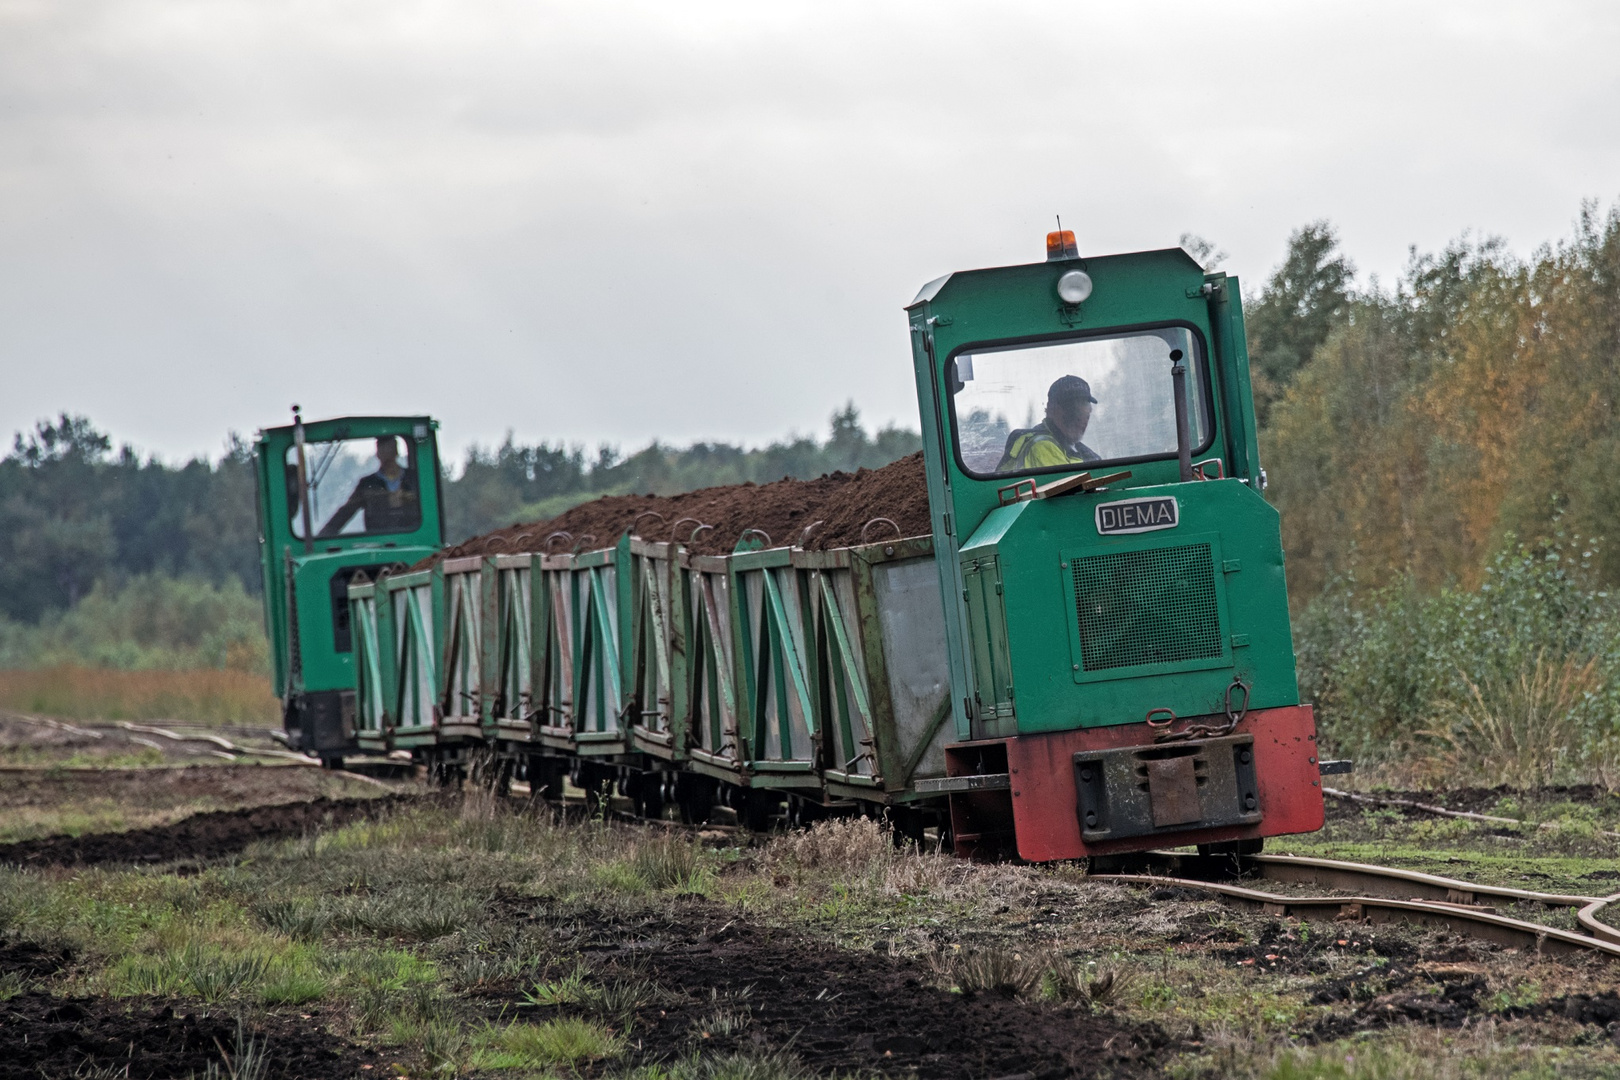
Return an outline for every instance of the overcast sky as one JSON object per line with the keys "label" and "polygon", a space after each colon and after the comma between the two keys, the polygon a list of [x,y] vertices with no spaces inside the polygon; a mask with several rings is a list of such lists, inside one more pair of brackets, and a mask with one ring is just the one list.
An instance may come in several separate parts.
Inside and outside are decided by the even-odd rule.
{"label": "overcast sky", "polygon": [[1431,250],[1466,230],[1502,236],[1519,253],[1568,235],[1582,198],[1620,199],[1620,3],[1585,3],[977,3],[405,0],[0,0],[0,434],[66,409],[165,459],[218,451],[227,432],[283,423],[294,400],[310,415],[430,411],[450,452],[503,436],[639,446],[652,437],[764,442],[792,431],[824,434],[828,413],[853,398],[869,422],[917,425],[902,306],[923,282],[950,270],[1039,260],[1055,213],[1091,254],[1171,246],[1188,230],[1214,240],[1251,291],[1280,258],[1290,229],[1329,217],[1364,275],[1398,276],[1410,244]]}

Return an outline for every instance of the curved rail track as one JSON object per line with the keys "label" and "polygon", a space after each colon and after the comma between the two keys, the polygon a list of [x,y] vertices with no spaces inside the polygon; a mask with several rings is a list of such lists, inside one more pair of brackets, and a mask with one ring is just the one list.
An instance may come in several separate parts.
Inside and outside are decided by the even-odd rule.
{"label": "curved rail track", "polygon": [[[1620,903],[1620,894],[1604,897],[1548,893],[1485,885],[1408,870],[1334,860],[1273,855],[1231,857],[1154,852],[1131,859],[1130,865],[1145,872],[1095,873],[1093,878],[1129,884],[1204,890],[1227,902],[1277,915],[1319,920],[1398,921],[1440,926],[1512,948],[1530,949],[1540,953],[1586,953],[1620,961],[1620,929],[1602,922],[1597,915],[1610,905]],[[1581,933],[1499,914],[1491,900],[1507,905],[1532,904],[1550,908],[1574,908]],[[1236,870],[1244,880],[1256,879],[1335,890],[1332,894],[1314,895],[1266,892],[1231,881]]]}

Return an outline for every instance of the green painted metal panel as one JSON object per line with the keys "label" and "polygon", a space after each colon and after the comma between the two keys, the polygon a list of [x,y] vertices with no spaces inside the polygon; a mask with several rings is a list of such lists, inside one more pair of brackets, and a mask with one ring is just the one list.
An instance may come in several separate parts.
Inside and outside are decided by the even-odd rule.
{"label": "green painted metal panel", "polygon": [[446,607],[443,630],[444,678],[440,703],[441,720],[446,723],[481,725],[486,666],[486,641],[493,637],[494,625],[489,636],[484,634],[486,612],[483,561],[470,568],[453,564],[443,572]]}
{"label": "green painted metal panel", "polygon": [[1012,734],[1015,717],[1015,686],[1008,642],[1006,607],[1000,557],[993,552],[971,555],[964,553],[962,568],[974,673],[974,713],[985,737]]}
{"label": "green painted metal panel", "polygon": [[435,570],[387,580],[386,585],[393,611],[398,707],[396,733],[432,731],[437,723],[439,688],[439,634],[443,624],[436,596],[442,591],[442,574]]}
{"label": "green painted metal panel", "polygon": [[[1250,704],[1258,709],[1299,703],[1276,512],[1255,491],[1235,479],[1027,502],[995,543],[1007,617],[1005,633],[1020,734],[1142,721],[1150,708],[1169,708],[1181,717],[1220,713],[1227,686],[1237,677],[1251,686]],[[1167,494],[1179,500],[1180,525],[1131,536],[1099,536],[1095,523],[1099,501]],[[991,666],[999,663],[991,624],[987,629]],[[984,565],[986,545],[974,544],[971,555]],[[988,575],[980,570],[981,596],[990,596]],[[1089,651],[1081,615],[1090,620]]]}
{"label": "green painted metal panel", "polygon": [[349,592],[356,676],[356,734],[376,739],[384,737],[388,725],[385,684],[383,678],[378,632],[376,586],[369,584],[362,586],[351,586]]}
{"label": "green painted metal panel", "polygon": [[476,703],[476,714],[487,735],[493,737],[496,717],[495,706],[500,687],[500,655],[503,627],[499,605],[499,577],[494,556],[484,556],[478,574],[478,637],[479,675]]}
{"label": "green painted metal panel", "polygon": [[530,606],[532,601],[531,570],[530,560],[524,559],[516,565],[500,565],[504,560],[497,560],[495,574],[497,583],[495,659],[492,666],[495,680],[494,697],[490,707],[492,722],[526,721],[531,711],[531,680],[534,650],[531,637],[533,622]]}
{"label": "green painted metal panel", "polygon": [[377,679],[383,714],[383,731],[389,735],[399,722],[399,656],[396,646],[396,613],[392,592],[388,587],[388,577],[372,586],[373,607],[375,622],[375,644],[378,666]]}
{"label": "green painted metal panel", "polygon": [[[286,611],[288,666],[283,685],[296,692],[355,688],[356,684],[349,600],[345,587],[334,589],[334,578],[341,574],[346,585],[347,575],[356,568],[379,567],[412,562],[433,553],[429,548],[362,548],[286,558]],[[349,647],[340,651],[338,637],[340,627],[349,630]]]}
{"label": "green painted metal panel", "polygon": [[629,584],[633,586],[629,668],[635,700],[634,728],[646,748],[662,757],[678,760],[686,755],[691,720],[690,679],[687,672],[688,644],[692,628],[687,606],[689,571],[679,565],[677,545],[636,540],[628,551]]}

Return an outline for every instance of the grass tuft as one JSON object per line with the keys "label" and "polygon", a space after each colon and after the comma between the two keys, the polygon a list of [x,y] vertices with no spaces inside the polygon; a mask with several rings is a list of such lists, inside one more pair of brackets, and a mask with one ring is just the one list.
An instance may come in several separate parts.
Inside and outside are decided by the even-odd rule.
{"label": "grass tuft", "polygon": [[254,905],[253,912],[266,927],[300,941],[319,941],[333,925],[335,915],[326,905],[312,901],[293,899],[289,900],[270,900]]}
{"label": "grass tuft", "polygon": [[679,888],[691,888],[698,876],[699,858],[697,847],[684,836],[676,833],[656,831],[635,843],[631,863],[639,877],[652,889]]}
{"label": "grass tuft", "polygon": [[761,1053],[737,1053],[713,1057],[695,1056],[668,1067],[667,1080],[814,1080],[816,1074],[805,1066],[793,1055],[783,1050]]}
{"label": "grass tuft", "polygon": [[1002,993],[1010,996],[1031,997],[1040,989],[1050,966],[1050,960],[1043,955],[999,948],[971,949],[949,948],[931,957],[931,965],[948,989],[962,992],[987,991]]}
{"label": "grass tuft", "polygon": [[867,873],[876,868],[886,868],[895,855],[892,836],[875,821],[864,818],[822,820],[805,830],[774,838],[767,848],[767,861],[778,864],[789,864],[805,869]]}
{"label": "grass tuft", "polygon": [[479,1047],[472,1059],[474,1068],[495,1070],[536,1069],[557,1066],[569,1066],[616,1057],[624,1050],[624,1040],[599,1024],[582,1018],[568,1017],[555,1019],[542,1024],[515,1024],[488,1027],[479,1037]]}
{"label": "grass tuft", "polygon": [[586,981],[584,968],[580,966],[559,980],[538,982],[523,996],[528,1004],[544,1007],[555,1007],[580,1005],[589,1000],[592,990]]}
{"label": "grass tuft", "polygon": [[1053,958],[1047,963],[1040,982],[1041,995],[1052,1000],[1082,1004],[1093,1009],[1104,1008],[1129,996],[1138,979],[1135,969],[1116,964],[1099,965],[1092,963],[1077,965],[1059,958]]}
{"label": "grass tuft", "polygon": [[1550,660],[1544,648],[1513,674],[1476,681],[1459,672],[1467,695],[1457,702],[1441,705],[1438,730],[1422,732],[1445,743],[1442,757],[1452,774],[1471,775],[1490,783],[1526,788],[1567,773],[1568,759],[1580,749],[1585,738],[1580,708],[1603,688],[1598,658]]}

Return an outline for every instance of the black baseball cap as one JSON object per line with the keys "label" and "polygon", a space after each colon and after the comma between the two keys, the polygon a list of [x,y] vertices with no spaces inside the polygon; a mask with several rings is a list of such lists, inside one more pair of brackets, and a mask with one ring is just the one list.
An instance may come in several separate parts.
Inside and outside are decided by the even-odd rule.
{"label": "black baseball cap", "polygon": [[1088,381],[1073,375],[1064,375],[1055,381],[1048,390],[1048,403],[1072,400],[1078,398],[1094,404],[1099,401],[1093,396]]}

